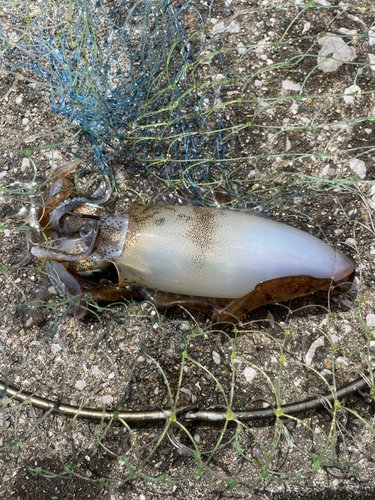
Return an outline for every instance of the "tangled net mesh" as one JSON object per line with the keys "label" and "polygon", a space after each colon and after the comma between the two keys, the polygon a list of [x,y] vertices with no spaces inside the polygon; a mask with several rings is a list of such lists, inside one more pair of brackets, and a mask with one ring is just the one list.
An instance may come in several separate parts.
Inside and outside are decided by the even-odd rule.
{"label": "tangled net mesh", "polygon": [[[373,308],[375,238],[374,233],[374,89],[375,42],[374,9],[371,5],[300,2],[207,2],[141,1],[127,2],[63,1],[1,1],[0,25],[1,61],[1,219],[2,241],[0,346],[2,379],[7,384],[51,400],[106,410],[172,410],[163,423],[150,422],[136,425],[115,418],[99,423],[68,417],[56,407],[42,412],[28,399],[22,402],[3,391],[0,454],[5,474],[22,467],[37,477],[82,479],[105,488],[138,486],[146,480],[154,484],[156,493],[171,484],[195,493],[204,479],[208,492],[233,488],[257,492],[304,486],[349,489],[355,476],[363,491],[371,487],[375,449],[373,364],[375,319]],[[212,332],[203,315],[182,308],[161,313],[148,302],[124,301],[107,305],[89,304],[93,315],[81,322],[71,318],[72,299],[58,297],[44,270],[28,252],[29,212],[42,206],[52,167],[78,156],[85,167],[76,176],[76,184],[84,193],[104,171],[116,181],[117,199],[111,208],[121,212],[133,199],[146,203],[179,203],[183,188],[196,203],[212,204],[210,194],[216,188],[228,193],[229,208],[250,208],[311,232],[355,258],[358,273],[352,290],[344,296],[314,296],[258,310],[232,332]],[[319,409],[249,423],[238,418],[238,410],[278,408],[290,402],[331,392],[332,403],[322,396]],[[216,423],[188,420],[175,409],[184,405],[225,412],[225,420]],[[342,399],[336,397],[338,388],[360,376],[368,379],[368,388]]]}

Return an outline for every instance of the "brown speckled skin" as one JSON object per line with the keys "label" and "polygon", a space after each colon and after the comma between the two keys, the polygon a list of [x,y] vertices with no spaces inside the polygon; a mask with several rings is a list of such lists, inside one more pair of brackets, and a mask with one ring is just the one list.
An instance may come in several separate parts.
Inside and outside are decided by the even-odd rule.
{"label": "brown speckled skin", "polygon": [[[224,212],[219,210],[210,210],[200,207],[173,206],[169,207],[145,206],[133,203],[126,212],[129,218],[129,225],[123,253],[115,263],[118,270],[120,286],[129,285],[144,286],[148,288],[155,284],[157,288],[167,292],[191,294],[191,289],[185,290],[182,283],[195,282],[203,278],[203,273],[207,272],[209,263],[213,255],[221,245],[218,221],[224,217]],[[179,283],[171,289],[167,283],[163,284],[163,276],[158,277],[158,271],[163,264],[165,268],[175,265]],[[174,251],[178,252],[179,263],[175,264]],[[162,254],[168,249],[172,251],[168,256]],[[167,263],[164,258],[171,258]],[[154,266],[156,256],[158,261]]]}

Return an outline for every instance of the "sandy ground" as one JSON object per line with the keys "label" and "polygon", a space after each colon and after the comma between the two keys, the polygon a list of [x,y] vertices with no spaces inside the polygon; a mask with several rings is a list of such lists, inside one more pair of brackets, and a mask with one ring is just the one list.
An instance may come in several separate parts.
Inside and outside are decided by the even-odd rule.
{"label": "sandy ground", "polygon": [[[373,11],[369,8],[341,11],[326,9],[324,0],[294,19],[299,10],[293,7],[253,13],[259,2],[232,1],[231,8],[239,14],[225,22],[228,67],[240,79],[224,88],[221,98],[228,103],[223,114],[226,127],[236,130],[228,140],[230,181],[222,184],[217,170],[211,173],[216,184],[232,194],[232,205],[241,208],[254,206],[274,219],[301,228],[343,251],[355,261],[358,274],[351,291],[343,295],[322,293],[281,304],[264,307],[250,314],[236,332],[212,334],[204,314],[177,308],[165,312],[136,301],[105,305],[80,321],[72,317],[65,301],[56,294],[43,268],[39,268],[28,248],[24,207],[43,204],[50,167],[72,159],[72,148],[86,162],[91,155],[86,135],[75,136],[69,120],[50,111],[41,90],[28,79],[18,79],[4,71],[0,74],[2,154],[0,164],[2,234],[1,239],[0,334],[3,378],[12,385],[50,399],[83,406],[141,410],[169,408],[171,401],[204,409],[230,407],[235,410],[274,405],[274,390],[283,404],[339,387],[366,372],[374,357],[374,261],[375,155],[372,149],[374,141],[374,72],[369,64],[375,47],[370,38],[357,36],[372,27]],[[100,424],[49,413],[4,398],[0,441],[2,488],[0,499],[109,499],[114,500],[185,499],[305,499],[374,498],[374,402],[366,389],[340,401],[343,408],[335,412],[327,403],[314,410],[285,419],[223,425],[179,420],[168,438],[164,423],[126,426],[120,423]],[[182,179],[176,167],[174,187],[145,169],[135,169],[131,160],[119,157],[110,162],[116,179],[116,192],[108,205],[110,210],[120,212],[134,200],[146,203],[176,204],[180,202],[175,187]],[[355,41],[353,59],[328,73],[316,67],[320,45],[314,40],[324,31]],[[205,83],[217,78],[214,58],[200,72]],[[218,10],[212,15],[213,35],[220,33],[223,17]],[[203,468],[181,445],[200,450]],[[78,176],[81,187],[93,175],[89,169]],[[292,32],[293,43],[273,45]],[[242,56],[242,47],[255,43],[255,49]],[[298,64],[277,65],[300,57]],[[30,193],[30,182],[37,182],[37,191]],[[251,119],[252,126],[236,128]],[[36,148],[29,157],[23,151]]]}

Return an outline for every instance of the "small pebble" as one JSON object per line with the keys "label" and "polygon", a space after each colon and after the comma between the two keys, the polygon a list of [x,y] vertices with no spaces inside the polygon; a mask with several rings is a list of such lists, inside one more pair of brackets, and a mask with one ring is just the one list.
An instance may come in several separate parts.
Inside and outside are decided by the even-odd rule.
{"label": "small pebble", "polygon": [[104,395],[106,396],[101,396],[100,399],[101,403],[105,404],[109,404],[113,402],[113,397],[110,395]]}
{"label": "small pebble", "polygon": [[83,390],[86,385],[86,382],[83,380],[77,380],[75,384],[75,387],[79,390]]}
{"label": "small pebble", "polygon": [[247,382],[252,382],[252,380],[256,377],[257,373],[257,371],[253,368],[249,366],[244,369],[243,374]]}

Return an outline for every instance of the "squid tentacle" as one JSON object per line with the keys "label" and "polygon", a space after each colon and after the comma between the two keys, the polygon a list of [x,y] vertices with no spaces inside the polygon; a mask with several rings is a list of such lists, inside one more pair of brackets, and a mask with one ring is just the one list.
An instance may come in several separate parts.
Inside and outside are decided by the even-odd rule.
{"label": "squid tentacle", "polygon": [[69,224],[65,224],[64,229],[60,225],[61,219],[67,214],[85,205],[101,205],[108,201],[112,193],[112,186],[108,176],[104,176],[104,186],[101,184],[97,190],[93,193],[93,198],[77,197],[67,200],[58,205],[52,212],[50,216],[50,224],[53,229],[59,233],[74,232],[74,227],[70,231]]}
{"label": "squid tentacle", "polygon": [[50,280],[51,284],[56,287],[57,291],[60,296],[64,296],[65,293],[61,285],[62,284],[69,288],[72,292],[73,295],[81,295],[81,288],[77,279],[68,272],[65,268],[63,264],[53,261],[48,261],[46,265],[46,271]]}
{"label": "squid tentacle", "polygon": [[61,227],[60,222],[61,218],[65,215],[71,212],[80,207],[91,203],[91,200],[81,197],[77,197],[75,198],[66,200],[58,205],[52,212],[50,216],[50,224],[53,229],[58,232],[65,234],[71,232],[75,232],[74,229],[69,227],[69,224],[64,225],[64,227]]}
{"label": "squid tentacle", "polygon": [[95,228],[92,232],[93,234],[91,242],[87,249],[83,252],[75,254],[70,253],[50,248],[43,248],[39,246],[36,246],[31,249],[31,252],[34,256],[44,258],[49,258],[69,262],[77,262],[85,259],[89,257],[93,252],[98,237],[99,231],[99,224],[95,220]]}
{"label": "squid tentacle", "polygon": [[91,202],[95,202],[97,204],[103,204],[107,202],[110,198],[112,194],[112,185],[109,177],[110,176],[104,175],[101,183],[95,192],[93,193],[92,197]]}
{"label": "squid tentacle", "polygon": [[[65,296],[65,292],[60,284],[66,285],[65,286],[70,289],[72,293],[66,290],[66,296],[70,298],[71,297],[80,296],[82,293],[81,287],[77,279],[68,272],[62,264],[54,261],[49,261],[46,266],[46,270],[48,274],[50,281],[53,286],[57,288],[57,291],[60,296]],[[72,312],[75,317],[79,319],[83,318],[85,316],[87,311],[81,306],[79,301],[79,303],[72,306]]]}

